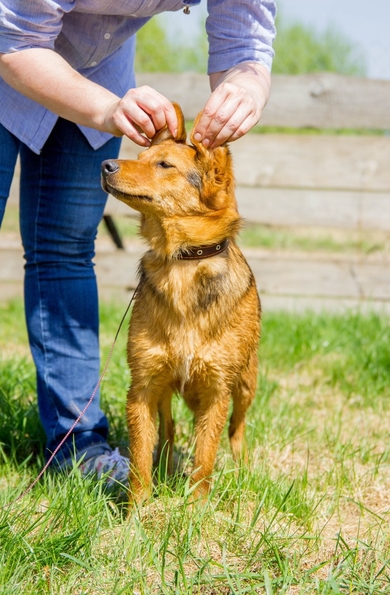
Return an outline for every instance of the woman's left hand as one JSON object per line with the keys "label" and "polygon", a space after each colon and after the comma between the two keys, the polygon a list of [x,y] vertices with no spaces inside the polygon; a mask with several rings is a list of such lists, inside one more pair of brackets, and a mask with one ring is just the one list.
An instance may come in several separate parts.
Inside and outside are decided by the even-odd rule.
{"label": "woman's left hand", "polygon": [[270,83],[270,74],[265,67],[257,63],[242,63],[223,73],[215,73],[210,76],[210,80],[213,91],[203,110],[195,131],[195,139],[203,142],[204,146],[211,148],[218,146],[227,141],[234,141],[248,132],[259,120],[269,95]]}

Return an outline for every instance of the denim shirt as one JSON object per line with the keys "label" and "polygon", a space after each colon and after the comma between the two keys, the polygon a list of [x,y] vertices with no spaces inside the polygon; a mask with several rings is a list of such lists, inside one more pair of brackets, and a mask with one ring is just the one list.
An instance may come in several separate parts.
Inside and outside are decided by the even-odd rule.
{"label": "denim shirt", "polygon": [[[135,78],[133,68],[135,49],[135,34],[153,15],[166,11],[176,11],[195,4],[199,4],[200,0],[30,0],[0,0],[0,53],[9,53],[31,48],[48,48],[57,52],[75,69],[89,79],[122,97],[128,89],[135,86]],[[253,61],[262,63],[270,70],[273,56],[272,43],[275,32],[275,0],[208,0],[208,17],[206,21],[206,28],[209,40],[208,73],[224,71],[243,61]],[[0,77],[0,122],[32,150],[38,154],[56,123],[57,116],[39,104],[25,97],[13,89]],[[99,148],[112,136],[107,133],[79,126],[93,148]],[[183,23],[190,17],[183,14]]]}

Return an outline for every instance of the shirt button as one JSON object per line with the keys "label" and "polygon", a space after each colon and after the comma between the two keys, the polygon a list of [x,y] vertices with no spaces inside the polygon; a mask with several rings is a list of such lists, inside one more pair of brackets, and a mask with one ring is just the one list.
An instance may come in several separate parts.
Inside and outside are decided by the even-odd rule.
{"label": "shirt button", "polygon": [[95,61],[93,62],[91,62],[90,66],[96,66],[97,64],[97,62]]}
{"label": "shirt button", "polygon": [[107,40],[110,39],[111,35],[111,34],[107,32],[107,33],[104,34],[104,38]]}

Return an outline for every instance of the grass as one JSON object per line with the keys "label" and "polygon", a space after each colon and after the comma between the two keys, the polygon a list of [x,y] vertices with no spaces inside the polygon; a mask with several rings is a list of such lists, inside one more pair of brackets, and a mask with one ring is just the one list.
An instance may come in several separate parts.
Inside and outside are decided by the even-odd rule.
{"label": "grass", "polygon": [[[220,446],[212,493],[204,509],[190,506],[188,477],[180,474],[157,485],[154,499],[126,521],[123,508],[105,495],[102,484],[80,479],[76,468],[69,476],[46,475],[30,493],[8,509],[3,507],[14,500],[37,474],[41,466],[44,440],[36,409],[34,370],[27,349],[21,302],[17,301],[1,305],[0,437],[0,594],[72,594],[203,594],[207,595],[280,594],[390,594],[390,542],[389,537],[390,471],[390,330],[388,318],[373,314],[322,315],[307,313],[299,316],[280,312],[265,314],[259,361],[260,371],[258,393],[248,419],[247,435],[250,457],[249,465],[237,470],[230,457],[226,432]],[[125,355],[126,331],[122,331],[102,389],[103,406],[111,421],[111,444],[125,447],[127,438],[124,418],[125,394],[129,380]],[[189,460],[191,452],[192,419],[179,397],[174,403],[177,428],[177,452]],[[106,304],[101,307],[101,339],[103,360],[107,355],[124,308]]]}

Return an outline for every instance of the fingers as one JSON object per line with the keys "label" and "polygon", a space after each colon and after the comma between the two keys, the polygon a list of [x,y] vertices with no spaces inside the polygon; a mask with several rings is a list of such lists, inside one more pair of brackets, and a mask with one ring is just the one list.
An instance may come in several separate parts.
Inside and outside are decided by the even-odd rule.
{"label": "fingers", "polygon": [[141,87],[129,90],[123,98],[112,107],[106,118],[107,127],[113,134],[118,135],[124,134],[140,146],[150,146],[150,140],[155,134],[160,129],[167,125],[172,135],[176,136],[178,124],[175,110],[171,103],[162,95],[153,89],[147,86]]}
{"label": "fingers", "polygon": [[222,144],[227,141],[232,141],[241,137],[257,123],[261,114],[261,110],[251,92],[238,85],[230,83],[223,83],[217,87],[210,97],[203,111],[194,133],[195,140],[203,142],[204,146],[213,148]]}
{"label": "fingers", "polygon": [[[248,132],[259,120],[261,113],[261,108],[252,90],[227,81],[219,85],[210,97],[204,109],[194,132],[194,137],[198,142],[202,141],[205,147],[213,148],[226,142],[236,140]],[[107,116],[106,121],[107,129],[114,135],[126,135],[138,145],[146,147],[150,145],[150,140],[161,129],[166,125],[174,138],[177,133],[178,124],[175,110],[172,104],[162,95],[148,86],[129,90],[124,97],[112,107]]]}

